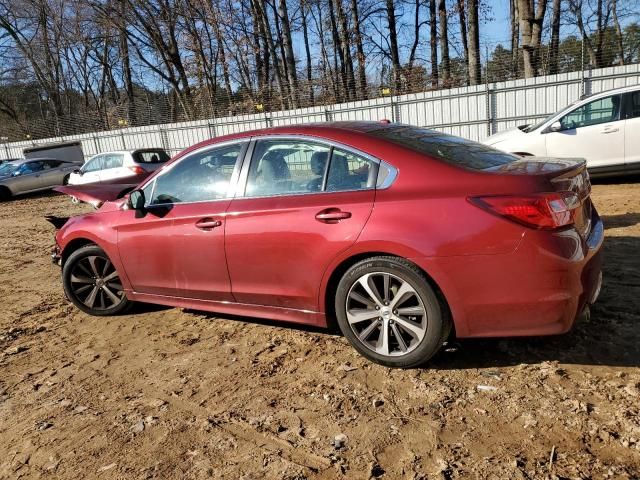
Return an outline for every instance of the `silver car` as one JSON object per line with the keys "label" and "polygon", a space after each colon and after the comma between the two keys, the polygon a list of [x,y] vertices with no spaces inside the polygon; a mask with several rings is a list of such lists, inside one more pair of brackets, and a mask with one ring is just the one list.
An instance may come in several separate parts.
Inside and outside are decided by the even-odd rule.
{"label": "silver car", "polygon": [[7,162],[0,165],[0,200],[5,200],[15,195],[50,189],[53,187],[66,184],[71,173],[79,168],[80,164],[56,159],[39,158],[37,159],[30,159]]}

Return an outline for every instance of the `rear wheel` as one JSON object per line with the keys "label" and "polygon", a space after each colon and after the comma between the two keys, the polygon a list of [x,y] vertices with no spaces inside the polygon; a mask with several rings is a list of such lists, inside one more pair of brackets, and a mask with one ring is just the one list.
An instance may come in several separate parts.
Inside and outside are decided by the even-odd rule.
{"label": "rear wheel", "polygon": [[344,274],[337,288],[335,308],[339,326],[343,334],[360,353],[370,360],[385,366],[407,368],[416,367],[428,361],[443,344],[450,329],[448,317],[444,313],[437,295],[420,269],[406,260],[395,257],[374,257],[355,264]]}
{"label": "rear wheel", "polygon": [[115,315],[124,311],[131,305],[124,292],[119,274],[105,252],[97,246],[91,245],[80,248],[71,254],[64,265],[62,274],[64,291],[68,298],[81,310],[91,315],[102,316]]}

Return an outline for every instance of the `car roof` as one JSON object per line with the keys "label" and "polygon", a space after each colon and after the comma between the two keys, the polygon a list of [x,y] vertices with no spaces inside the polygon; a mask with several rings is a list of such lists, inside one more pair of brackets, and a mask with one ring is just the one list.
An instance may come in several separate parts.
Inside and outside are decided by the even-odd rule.
{"label": "car roof", "polygon": [[109,154],[125,154],[127,153],[132,154],[137,152],[154,151],[161,151],[159,150],[165,151],[165,149],[161,147],[144,147],[146,148],[141,148],[126,150],[113,150],[96,153],[93,157],[100,155]]}
{"label": "car roof", "polygon": [[279,135],[298,135],[302,136],[307,135],[311,137],[318,136],[328,140],[343,141],[347,136],[360,137],[360,140],[367,138],[373,140],[368,134],[375,130],[390,128],[395,128],[403,124],[391,123],[386,120],[380,121],[346,121],[311,123],[298,124],[272,127],[261,129],[245,131],[212,138],[201,142],[192,146],[181,152],[175,158],[179,158],[188,153],[198,149],[228,141],[247,139],[254,136]]}
{"label": "car roof", "polygon": [[627,93],[635,91],[640,90],[640,85],[633,85],[631,86],[626,86],[600,92],[588,95],[583,95],[580,99],[580,101],[594,99],[608,96],[614,94],[618,94]]}
{"label": "car roof", "polygon": [[11,161],[12,164],[19,165],[30,162],[35,161],[51,160],[52,161],[59,161],[71,163],[70,161],[56,158],[48,157],[37,157],[35,158],[31,158],[15,160]]}

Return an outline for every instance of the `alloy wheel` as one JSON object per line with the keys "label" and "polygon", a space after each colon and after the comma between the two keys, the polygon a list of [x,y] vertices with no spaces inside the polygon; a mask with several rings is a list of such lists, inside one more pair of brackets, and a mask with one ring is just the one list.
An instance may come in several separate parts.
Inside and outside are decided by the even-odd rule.
{"label": "alloy wheel", "polygon": [[123,288],[118,273],[110,260],[100,256],[93,255],[80,258],[72,268],[70,280],[71,288],[73,294],[79,302],[83,303],[87,308],[97,310],[107,310],[115,307],[125,300]]}
{"label": "alloy wheel", "polygon": [[421,342],[426,335],[428,318],[424,304],[416,290],[410,283],[395,275],[385,272],[373,272],[360,276],[349,290],[346,301],[346,315],[350,328],[364,346],[380,355],[391,356],[402,356],[414,350]]}

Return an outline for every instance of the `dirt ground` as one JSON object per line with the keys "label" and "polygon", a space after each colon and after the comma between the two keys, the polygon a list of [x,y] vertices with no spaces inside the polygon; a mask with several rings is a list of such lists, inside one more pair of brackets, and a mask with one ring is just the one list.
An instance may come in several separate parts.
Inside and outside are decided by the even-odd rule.
{"label": "dirt ground", "polygon": [[203,313],[141,305],[125,317],[91,318],[71,306],[63,297],[58,268],[48,258],[54,230],[41,218],[48,213],[62,215],[87,210],[56,194],[33,196],[0,204],[0,478],[226,478],[230,479],[429,478],[640,478],[640,178],[621,183],[604,182],[594,185],[593,198],[606,224],[604,288],[590,319],[562,337],[535,339],[466,341],[450,344],[425,370],[392,370],[365,362],[338,334],[254,320],[219,318]]}

